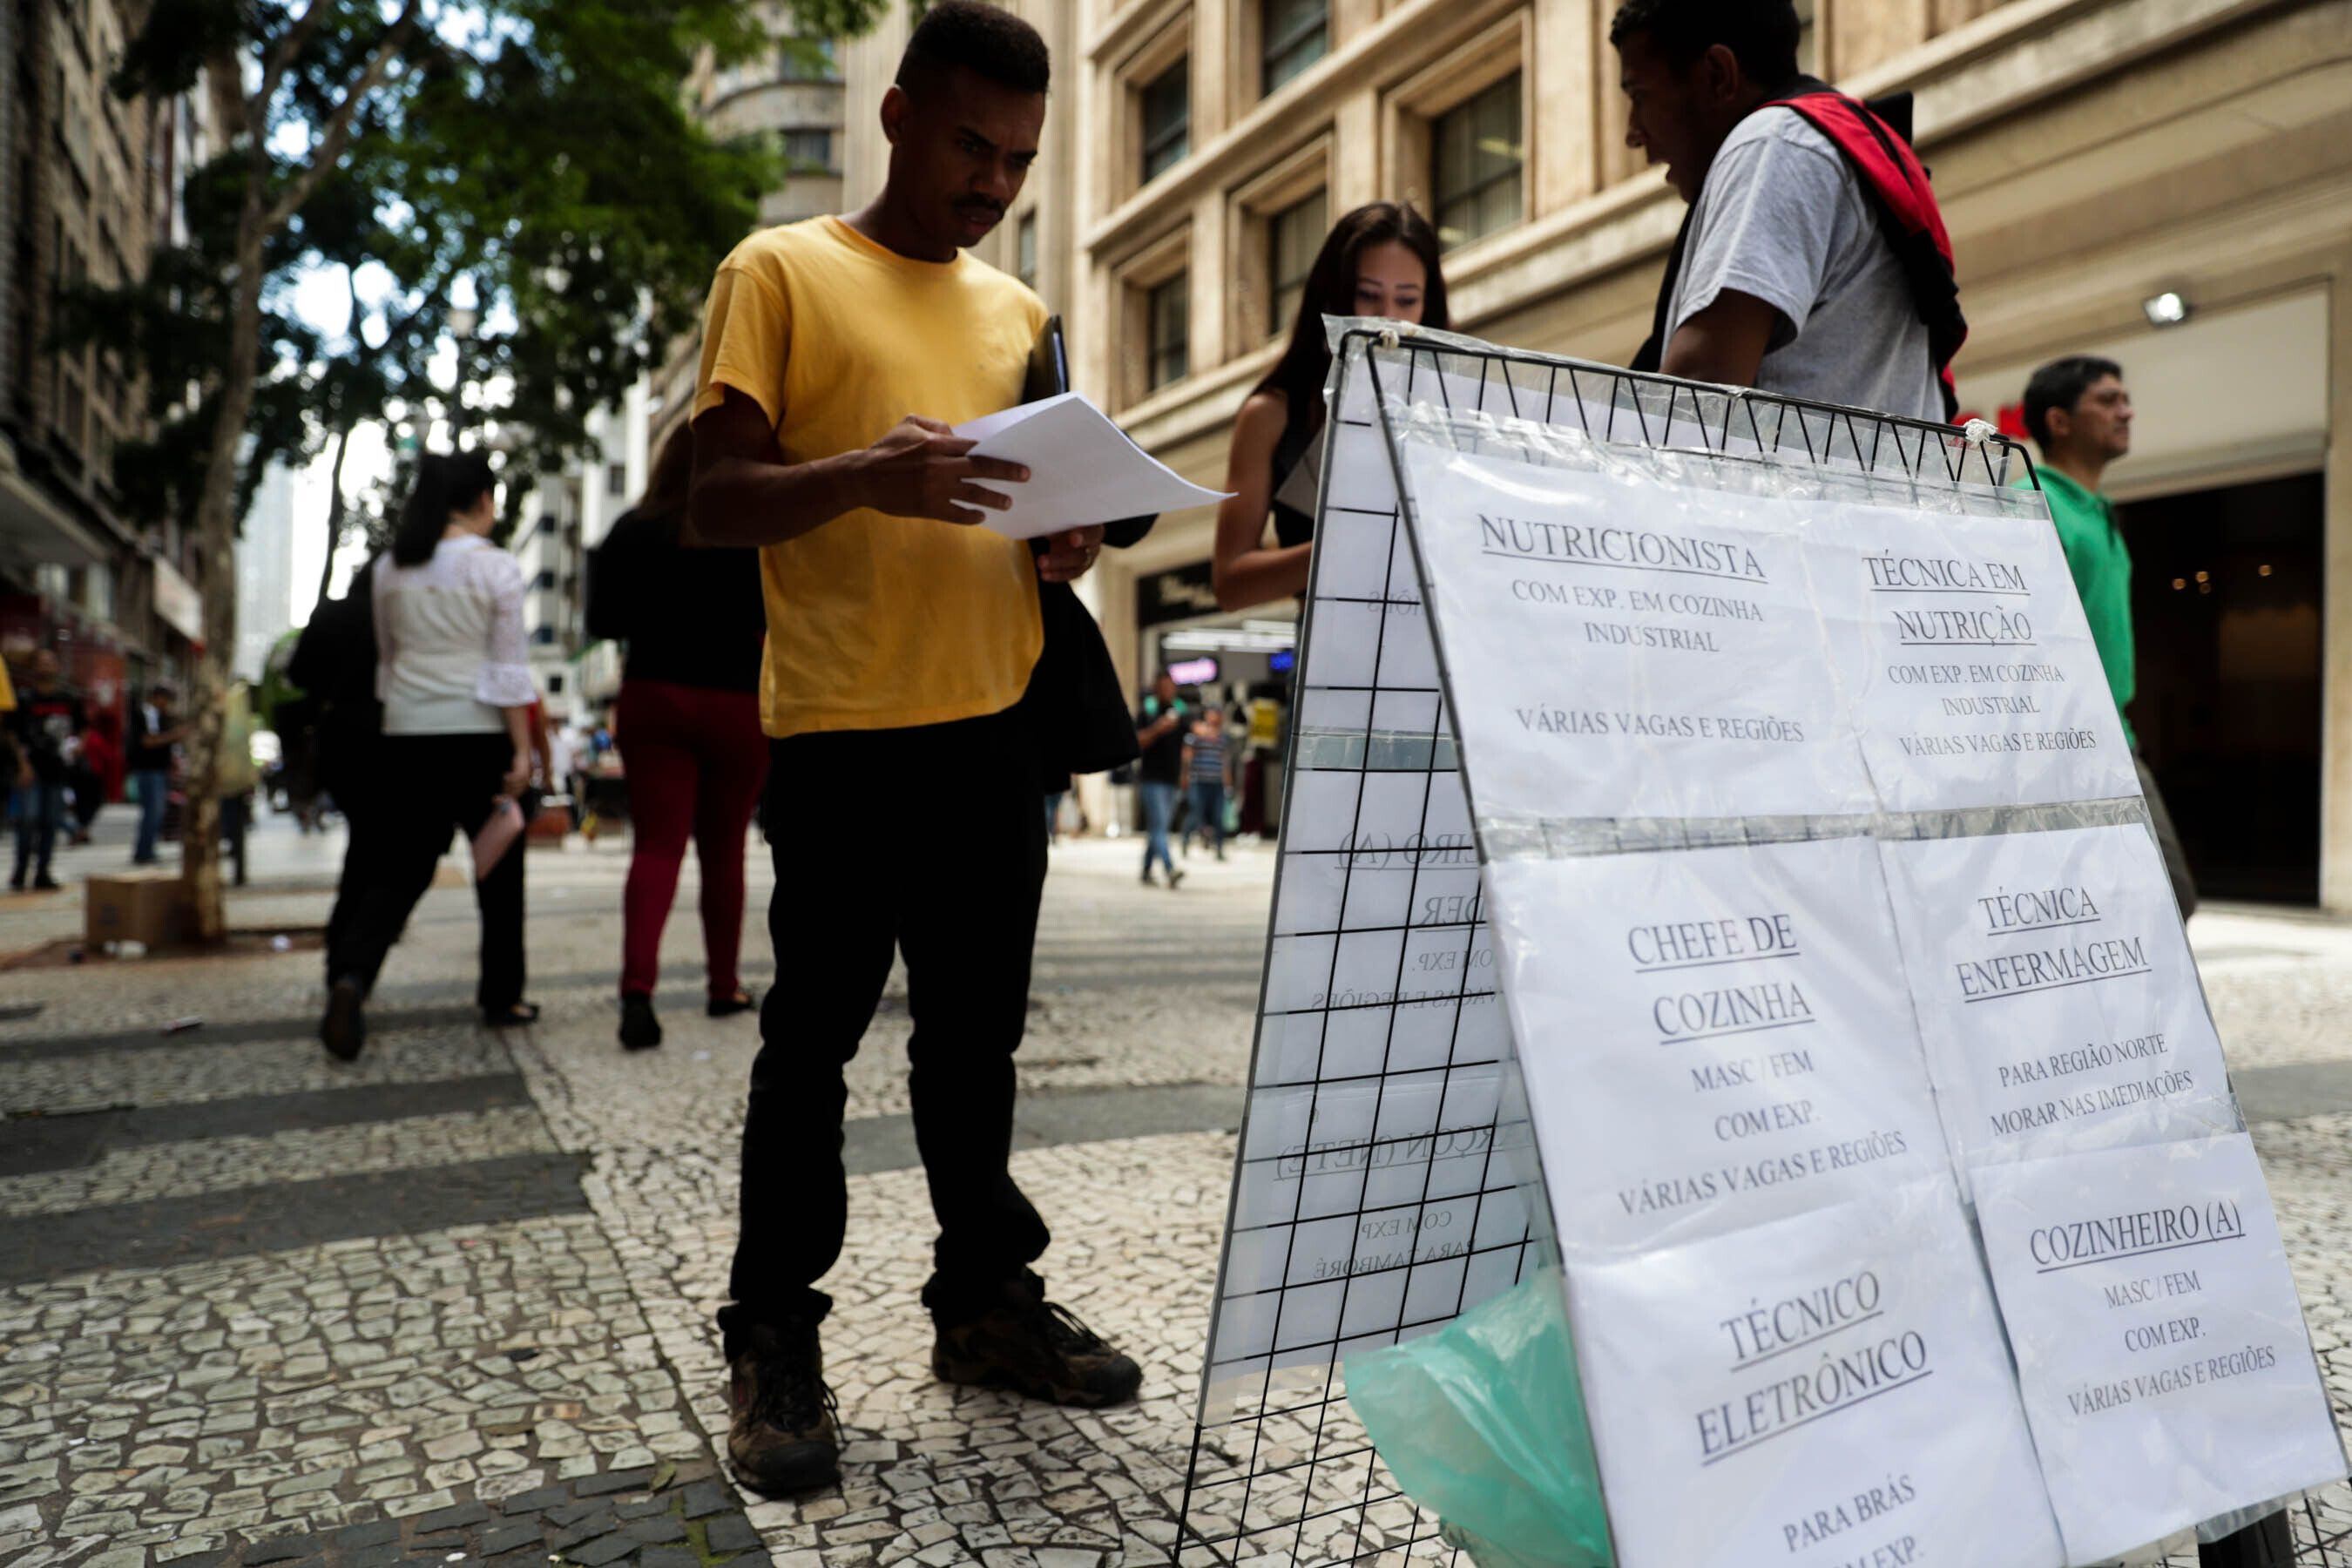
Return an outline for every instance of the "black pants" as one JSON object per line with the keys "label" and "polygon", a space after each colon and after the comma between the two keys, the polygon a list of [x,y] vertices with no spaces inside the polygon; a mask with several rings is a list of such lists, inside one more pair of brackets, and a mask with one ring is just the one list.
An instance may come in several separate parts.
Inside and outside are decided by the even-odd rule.
{"label": "black pants", "polygon": [[[923,1302],[944,1322],[974,1318],[1049,1244],[1046,1226],[1008,1173],[1015,1085],[1013,1057],[1025,1024],[1033,944],[1046,858],[1038,764],[1026,716],[1018,711],[914,729],[810,734],[772,742],[765,815],[778,878],[769,917],[779,972],[761,1010],[762,1046],[752,1068],[741,1165],[740,1232],[730,1277],[732,1304],[719,1314],[730,1355],[748,1326],[821,1319],[832,1303],[815,1286],[839,1258],[846,1224],[844,1066],[856,1056],[898,951],[906,959],[914,1033],[909,1047],[912,1117],[940,1232]],[[845,799],[854,799],[860,832],[843,831]]]}
{"label": "black pants", "polygon": [[[514,751],[504,734],[385,736],[376,752],[385,787],[374,794],[362,824],[355,822],[337,906],[330,925],[328,971],[331,983],[351,977],[369,991],[449,845],[453,828],[471,837],[488,818]],[[520,1002],[524,982],[524,847],[519,839],[477,888],[482,926],[477,1003],[487,1011],[504,1011]]]}
{"label": "black pants", "polygon": [[2198,906],[2198,893],[2181,841],[2153,773],[2145,761],[2135,754],[2135,763],[2155,836],[2183,920],[2194,913]]}
{"label": "black pants", "polygon": [[331,794],[347,826],[346,848],[325,936],[325,961],[329,985],[337,978],[334,965],[352,920],[368,891],[383,875],[376,846],[383,817],[383,773],[380,751],[383,742],[372,715],[361,725],[340,708],[321,726],[318,736],[317,784]]}

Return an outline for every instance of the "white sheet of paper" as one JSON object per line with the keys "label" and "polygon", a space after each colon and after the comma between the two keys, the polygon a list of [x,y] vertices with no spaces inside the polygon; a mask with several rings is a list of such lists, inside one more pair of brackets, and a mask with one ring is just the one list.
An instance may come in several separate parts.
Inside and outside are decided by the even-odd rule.
{"label": "white sheet of paper", "polygon": [[2051,1497],[2073,1563],[2097,1563],[2214,1514],[2342,1478],[2346,1461],[2312,1353],[2282,1240],[2250,1138],[2237,1134],[1979,1167],[1975,1183],[1979,1225]]}
{"label": "white sheet of paper", "polygon": [[1507,994],[1562,1247],[1570,1259],[1591,1250],[1660,1246],[1833,1203],[1947,1171],[1947,1156],[1893,936],[1874,845],[1858,838],[1553,860],[1501,860],[1486,869]]}
{"label": "white sheet of paper", "polygon": [[2008,1160],[2165,1136],[2193,1136],[2235,1126],[2221,1050],[2209,1016],[2159,853],[2143,826],[2126,826],[1882,844],[1929,1065],[1961,1170],[1987,1158]]}
{"label": "white sheet of paper", "polygon": [[1010,509],[986,512],[985,526],[1008,537],[1025,540],[1055,531],[1219,501],[1226,495],[1191,484],[1143,451],[1081,394],[1068,393],[974,419],[954,428],[957,435],[977,441],[972,454],[1022,463],[1032,470],[1028,481],[1000,487],[1013,500]]}
{"label": "white sheet of paper", "polygon": [[2055,532],[2044,518],[1958,517],[1880,506],[1843,504],[1821,509],[1808,527],[1806,551],[1823,626],[1853,705],[1853,720],[1879,795],[1887,811],[1915,811],[2042,804],[2137,795],[2138,783],[2108,685]]}
{"label": "white sheet of paper", "polygon": [[1800,517],[1785,503],[1598,472],[1459,454],[1416,441],[1406,447],[1418,539],[1453,686],[1469,702],[1456,719],[1482,817],[1680,817],[1866,814],[1877,805],[1833,681],[1807,579]]}
{"label": "white sheet of paper", "polygon": [[2056,1568],[2062,1554],[1982,1268],[1948,1182],[1891,1186],[1871,1196],[1688,1245],[1569,1268],[1570,1305],[1599,1467],[1622,1568],[1826,1568],[1910,1564]]}

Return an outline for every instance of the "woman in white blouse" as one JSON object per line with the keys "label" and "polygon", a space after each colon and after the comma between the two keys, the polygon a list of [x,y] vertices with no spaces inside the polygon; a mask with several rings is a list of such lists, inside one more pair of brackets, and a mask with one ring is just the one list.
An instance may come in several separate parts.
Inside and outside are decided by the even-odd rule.
{"label": "woman in white blouse", "polygon": [[[356,1059],[364,1043],[363,1005],[386,955],[427,886],[455,827],[472,837],[526,787],[531,772],[530,712],[538,694],[528,666],[523,624],[524,577],[514,557],[487,541],[497,516],[494,478],[486,455],[426,453],[390,551],[373,573],[373,604],[384,736],[379,758],[386,778],[373,875],[341,929],[330,960],[331,994],[320,1037],[341,1060]],[[476,883],[482,926],[478,1002],[491,1026],[528,1024],[538,1012],[520,999],[524,977],[524,857],[519,838]]]}

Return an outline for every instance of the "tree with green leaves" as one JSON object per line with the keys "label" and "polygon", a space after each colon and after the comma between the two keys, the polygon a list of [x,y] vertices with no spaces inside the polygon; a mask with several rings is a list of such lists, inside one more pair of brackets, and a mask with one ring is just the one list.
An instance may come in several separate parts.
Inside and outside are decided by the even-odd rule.
{"label": "tree with green leaves", "polygon": [[[199,934],[215,940],[224,931],[214,789],[226,659],[235,644],[234,549],[237,527],[268,460],[304,460],[361,423],[397,416],[438,419],[471,445],[496,423],[511,479],[555,468],[588,442],[586,419],[655,366],[668,339],[689,326],[716,260],[751,226],[773,160],[764,146],[715,143],[687,111],[681,88],[702,46],[730,60],[775,47],[751,8],[729,0],[177,0],[150,8],[114,76],[118,94],[167,99],[202,88],[228,146],[189,182],[190,243],[161,255],[142,284],[83,298],[68,329],[107,342],[146,379],[159,435],[124,459],[133,502],[152,517],[192,515],[205,561],[205,655],[195,684],[184,864]],[[328,334],[292,317],[286,286],[302,270],[340,267],[352,312],[343,333]],[[870,25],[885,0],[792,0],[784,8],[803,37],[854,33]],[[462,281],[478,301],[464,373],[446,394],[430,380]]]}

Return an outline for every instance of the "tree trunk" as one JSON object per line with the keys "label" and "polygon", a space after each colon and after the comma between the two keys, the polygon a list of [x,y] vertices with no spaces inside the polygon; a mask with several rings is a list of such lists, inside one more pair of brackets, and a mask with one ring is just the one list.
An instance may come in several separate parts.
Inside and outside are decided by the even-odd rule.
{"label": "tree trunk", "polygon": [[226,932],[221,879],[217,779],[229,662],[236,644],[235,499],[238,456],[258,367],[266,191],[257,174],[248,174],[244,211],[240,216],[230,342],[196,521],[199,550],[205,564],[203,594],[205,644],[191,697],[186,802],[183,821],[183,879],[196,941],[208,944],[219,942]]}
{"label": "tree trunk", "polygon": [[335,560],[342,535],[345,502],[342,482],[344,465],[352,431],[352,424],[345,424],[338,437],[331,474],[331,498],[326,531],[326,555],[317,590],[316,604],[323,605],[329,597]]}
{"label": "tree trunk", "polygon": [[252,100],[243,99],[244,62],[234,47],[219,46],[209,61],[209,84],[221,127],[242,127],[247,162],[236,238],[229,357],[225,367],[196,521],[199,548],[205,563],[204,620],[205,644],[192,693],[187,800],[183,836],[183,881],[197,941],[216,943],[226,932],[221,885],[217,785],[223,707],[236,634],[236,479],[239,457],[258,372],[265,241],[296,214],[343,156],[362,101],[383,81],[396,56],[416,34],[423,0],[404,0],[401,13],[375,46],[342,99],[330,110],[306,164],[278,191],[272,192],[273,167],[268,148],[270,107],[287,68],[329,12],[329,0],[310,0],[272,51],[265,51],[261,81]]}

